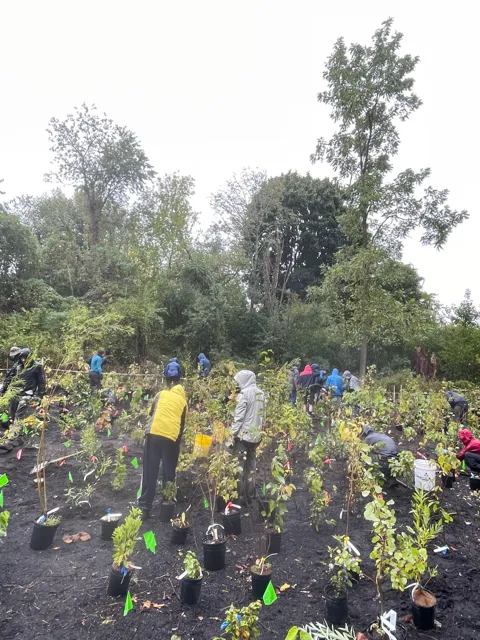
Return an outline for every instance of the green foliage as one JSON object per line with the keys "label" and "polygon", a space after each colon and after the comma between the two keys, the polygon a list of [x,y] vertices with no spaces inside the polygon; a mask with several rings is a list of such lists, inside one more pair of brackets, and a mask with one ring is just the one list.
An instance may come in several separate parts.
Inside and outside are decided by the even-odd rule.
{"label": "green foliage", "polygon": [[406,478],[411,479],[413,476],[415,457],[413,453],[407,450],[401,450],[397,456],[389,459],[389,465],[392,476],[396,478]]}
{"label": "green foliage", "polygon": [[210,456],[208,471],[209,484],[210,482],[214,488],[214,494],[221,497],[227,502],[231,501],[238,498],[238,482],[241,470],[237,457],[234,456],[225,449],[219,449]]}
{"label": "green foliage", "polygon": [[331,577],[330,581],[337,593],[345,591],[347,587],[352,587],[351,574],[361,574],[360,564],[361,560],[355,556],[352,555],[348,549],[348,536],[333,536],[337,543],[336,547],[328,547],[329,555],[331,559],[331,567],[334,571],[334,575]]}
{"label": "green foliage", "polygon": [[[261,635],[258,626],[258,618],[262,605],[261,601],[256,601],[242,608],[236,608],[232,604],[226,612],[226,618],[227,626],[225,630],[224,636],[233,640],[240,638],[247,640],[257,638]],[[217,637],[213,640],[222,640]]]}
{"label": "green foliage", "polygon": [[4,537],[7,535],[7,531],[8,523],[10,515],[10,511],[4,510],[0,512],[0,537]]}
{"label": "green foliage", "polygon": [[199,563],[195,553],[192,551],[187,551],[186,555],[184,559],[184,569],[187,573],[188,578],[193,579],[198,579],[202,577],[202,573],[200,563]]}
{"label": "green foliage", "polygon": [[163,498],[166,502],[174,502],[176,498],[176,494],[177,490],[175,482],[168,481],[165,486],[161,491]]}
{"label": "green foliage", "polygon": [[126,567],[127,569],[136,544],[137,536],[139,530],[142,523],[141,514],[141,508],[132,507],[124,523],[116,528],[113,533],[113,566],[116,568]]}
{"label": "green foliage", "polygon": [[267,518],[267,527],[273,526],[279,533],[284,523],[284,517],[287,511],[287,503],[291,499],[295,486],[289,482],[285,466],[287,459],[283,445],[280,444],[277,451],[277,455],[273,457],[271,464],[271,472],[272,478],[266,487],[268,498],[266,508],[261,514]]}
{"label": "green foliage", "polygon": [[355,640],[357,636],[352,628],[347,627],[347,625],[343,628],[330,627],[327,623],[311,623],[301,627],[292,627],[289,631],[285,639],[286,640],[315,640]]}
{"label": "green foliage", "polygon": [[61,516],[48,516],[43,524],[43,526],[51,526],[51,527],[60,525],[61,520]]}
{"label": "green foliage", "polygon": [[90,483],[82,487],[69,487],[65,492],[65,497],[67,504],[69,504],[73,507],[77,507],[83,504],[88,504],[91,508],[90,499],[95,489],[94,485]]}
{"label": "green foliage", "polygon": [[112,483],[112,488],[116,491],[122,490],[125,484],[127,468],[124,459],[124,455],[123,448],[118,448],[116,452],[116,459],[114,467],[113,472],[114,477]]}
{"label": "green foliage", "polygon": [[328,492],[324,489],[323,480],[323,471],[325,455],[325,448],[319,435],[313,447],[309,452],[308,457],[311,464],[305,471],[305,476],[310,496],[310,520],[313,527],[318,532],[320,525],[324,518],[324,511],[330,500]]}

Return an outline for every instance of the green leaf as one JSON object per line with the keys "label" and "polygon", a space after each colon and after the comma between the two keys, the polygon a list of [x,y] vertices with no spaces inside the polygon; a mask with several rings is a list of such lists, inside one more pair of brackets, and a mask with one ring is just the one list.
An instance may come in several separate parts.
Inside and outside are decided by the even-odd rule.
{"label": "green leaf", "polygon": [[8,478],[6,474],[2,474],[0,477],[0,488],[4,487],[9,482]]}
{"label": "green leaf", "polygon": [[125,616],[127,615],[129,611],[133,609],[133,605],[131,595],[129,590],[127,593],[124,609],[123,615]]}
{"label": "green leaf", "polygon": [[298,630],[299,631],[297,626],[294,626],[289,630],[285,639],[286,640],[296,640],[298,634]]}

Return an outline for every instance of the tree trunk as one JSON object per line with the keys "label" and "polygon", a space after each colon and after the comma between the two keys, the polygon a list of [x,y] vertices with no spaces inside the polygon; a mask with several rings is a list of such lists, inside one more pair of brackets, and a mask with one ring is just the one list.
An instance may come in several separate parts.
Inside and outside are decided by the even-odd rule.
{"label": "tree trunk", "polygon": [[367,357],[368,339],[369,338],[363,338],[361,346],[360,359],[360,378],[364,378],[366,374]]}

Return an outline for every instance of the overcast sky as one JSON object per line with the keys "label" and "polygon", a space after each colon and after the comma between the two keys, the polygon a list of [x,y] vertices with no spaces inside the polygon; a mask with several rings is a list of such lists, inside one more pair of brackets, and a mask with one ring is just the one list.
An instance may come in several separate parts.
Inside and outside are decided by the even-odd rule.
{"label": "overcast sky", "polygon": [[330,174],[326,165],[310,166],[309,157],[319,136],[330,136],[332,128],[326,108],[317,103],[316,95],[322,88],[323,65],[337,37],[365,44],[384,19],[394,16],[396,28],[404,33],[404,51],[422,57],[416,73],[416,90],[424,102],[423,106],[401,129],[402,146],[395,168],[431,166],[433,187],[451,189],[450,205],[470,211],[470,220],[455,230],[443,252],[421,247],[414,238],[407,243],[403,259],[414,264],[425,279],[425,288],[446,304],[459,303],[467,287],[480,304],[477,258],[480,221],[477,214],[478,154],[478,52],[475,4],[469,0],[441,3],[431,0],[401,0],[324,2],[309,0],[0,0],[1,49],[0,174],[7,200],[23,193],[39,194],[49,188],[42,180],[51,160],[45,128],[51,116],[63,118],[76,104],[94,103],[116,121],[136,131],[149,158],[160,173],[179,171],[196,179],[195,207],[207,222],[211,217],[208,196],[244,166],[264,168],[272,176],[290,169],[320,177]]}

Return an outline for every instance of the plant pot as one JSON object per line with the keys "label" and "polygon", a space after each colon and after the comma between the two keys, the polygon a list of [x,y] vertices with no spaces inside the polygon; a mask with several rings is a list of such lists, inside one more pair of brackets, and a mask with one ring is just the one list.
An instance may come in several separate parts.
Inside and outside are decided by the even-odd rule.
{"label": "plant pot", "polygon": [[271,579],[272,569],[270,569],[262,574],[260,574],[252,570],[251,569],[252,592],[252,596],[254,600],[258,600],[262,599],[265,591]]}
{"label": "plant pot", "polygon": [[109,520],[101,518],[101,540],[106,541],[111,541],[114,531],[117,527],[119,523],[119,519]]}
{"label": "plant pot", "polygon": [[30,544],[30,548],[34,550],[45,550],[50,547],[53,542],[58,526],[59,525],[52,526],[36,523],[35,521],[32,533]]}
{"label": "plant pot", "polygon": [[227,504],[225,500],[220,496],[216,496],[216,511],[222,513],[225,511],[226,504]]}
{"label": "plant pot", "polygon": [[416,627],[421,630],[429,630],[434,628],[436,598],[431,593],[420,588],[418,588],[413,590],[412,595],[412,605],[411,603],[413,621]]}
{"label": "plant pot", "polygon": [[277,531],[267,531],[267,555],[274,553],[280,553],[281,549],[282,533]]}
{"label": "plant pot", "polygon": [[345,591],[339,592],[335,590],[333,586],[330,584],[326,586],[324,591],[326,599],[326,619],[329,624],[337,626],[342,626],[346,624],[348,617],[348,605],[347,592]]}
{"label": "plant pot", "polygon": [[160,508],[159,520],[162,522],[167,523],[171,521],[174,517],[175,503],[171,502],[162,502]]}
{"label": "plant pot", "polygon": [[480,478],[472,477],[470,477],[469,481],[470,485],[470,489],[473,491],[477,491],[480,490]]}
{"label": "plant pot", "polygon": [[200,598],[202,582],[203,578],[196,579],[184,578],[181,580],[180,597],[181,601],[186,604],[191,605],[197,604]]}
{"label": "plant pot", "polygon": [[453,484],[455,480],[455,476],[442,474],[441,479],[441,483],[444,488],[449,489],[453,488]]}
{"label": "plant pot", "polygon": [[181,545],[185,544],[186,539],[189,531],[189,527],[179,527],[173,526],[171,538],[170,540],[171,544]]}
{"label": "plant pot", "polygon": [[225,565],[226,547],[226,540],[218,542],[207,541],[203,540],[204,568],[209,571],[214,571],[223,569]]}
{"label": "plant pot", "polygon": [[128,570],[125,576],[121,571],[111,567],[107,592],[108,595],[114,597],[126,596],[129,589],[129,585],[131,577],[133,570]]}
{"label": "plant pot", "polygon": [[241,515],[239,511],[235,511],[230,514],[222,516],[223,522],[224,531],[225,535],[241,535]]}

